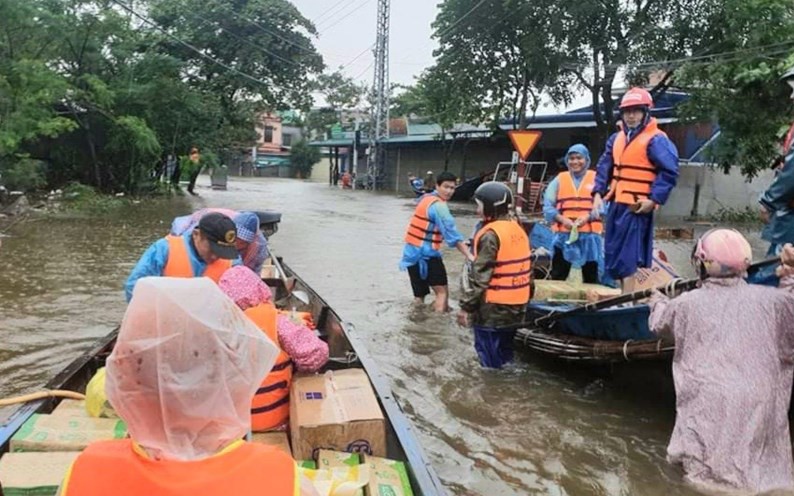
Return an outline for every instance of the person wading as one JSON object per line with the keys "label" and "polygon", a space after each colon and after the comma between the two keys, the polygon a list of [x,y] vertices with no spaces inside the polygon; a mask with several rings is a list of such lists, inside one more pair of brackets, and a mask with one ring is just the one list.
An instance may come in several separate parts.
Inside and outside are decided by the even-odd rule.
{"label": "person wading", "polygon": [[497,182],[487,182],[476,189],[474,197],[477,204],[477,211],[482,220],[473,242],[475,259],[469,275],[469,284],[472,290],[461,297],[457,323],[463,326],[473,325],[475,336],[475,348],[484,367],[498,368],[512,360],[514,331],[500,331],[495,328],[521,321],[531,294],[531,253],[529,240],[522,226],[508,215],[513,199],[510,189],[504,184]]}
{"label": "person wading", "polygon": [[420,197],[406,232],[403,255],[399,265],[400,269],[408,271],[413,292],[415,304],[422,304],[432,288],[435,295],[434,308],[435,312],[446,312],[448,308],[448,284],[447,275],[440,250],[444,241],[450,247],[454,247],[470,260],[475,259],[468,250],[463,237],[456,228],[455,221],[450,212],[446,202],[454,195],[456,176],[448,171],[438,175],[435,191]]}

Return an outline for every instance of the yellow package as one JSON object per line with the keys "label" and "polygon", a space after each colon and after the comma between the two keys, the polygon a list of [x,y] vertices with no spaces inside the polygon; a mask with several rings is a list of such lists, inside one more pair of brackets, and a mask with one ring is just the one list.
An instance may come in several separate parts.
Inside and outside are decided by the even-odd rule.
{"label": "yellow package", "polygon": [[96,373],[89,382],[86,388],[86,394],[85,407],[88,414],[92,417],[99,418],[119,418],[113,408],[107,400],[105,389],[106,370],[103,366]]}
{"label": "yellow package", "polygon": [[369,467],[362,465],[337,467],[315,470],[298,467],[300,474],[306,477],[312,483],[314,487],[321,496],[354,496],[361,493],[364,487],[368,484],[370,477]]}

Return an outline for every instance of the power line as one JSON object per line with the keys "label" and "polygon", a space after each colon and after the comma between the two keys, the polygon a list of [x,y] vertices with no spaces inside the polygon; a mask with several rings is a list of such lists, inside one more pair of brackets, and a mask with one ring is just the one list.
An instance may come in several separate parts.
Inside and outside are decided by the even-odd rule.
{"label": "power line", "polygon": [[285,42],[311,54],[317,54],[317,53],[313,46],[306,46],[288,39],[275,32],[264,27],[260,24],[236,12],[231,8],[221,4],[216,4],[227,12],[232,14],[237,20],[242,19],[266,34],[269,34]]}
{"label": "power line", "polygon": [[467,12],[459,18],[451,25],[449,26],[443,31],[437,35],[437,38],[440,38],[446,35],[476,10],[486,2],[486,0],[480,0],[480,2],[473,7]]}
{"label": "power line", "polygon": [[206,24],[210,24],[217,29],[246,44],[284,62],[291,65],[300,66],[300,64],[296,62],[283,57],[238,35],[229,30],[224,28],[213,21],[205,18],[198,14],[192,14],[193,17],[200,20]]}
{"label": "power line", "polygon": [[352,10],[342,17],[338,19],[333,23],[323,28],[322,32],[319,34],[324,34],[328,32],[332,28],[340,23],[358,11],[372,0],[366,0],[357,6]]}
{"label": "power line", "polygon": [[317,16],[314,21],[315,23],[328,13],[335,9],[337,6],[350,0],[340,0]]}
{"label": "power line", "polygon": [[340,65],[340,69],[343,69],[349,66],[363,55],[371,50],[375,45],[375,43],[373,43],[373,44],[364,49],[364,50],[349,61],[341,66]]}
{"label": "power line", "polygon": [[203,52],[199,49],[165,30],[154,22],[136,12],[126,5],[117,0],[109,0],[113,3],[119,6],[123,9],[143,22],[149,25],[158,31],[173,39],[187,48],[193,51],[202,57],[224,68],[256,83],[269,86],[270,84],[246,73],[232,67],[222,62]]}
{"label": "power line", "polygon": [[[357,0],[343,0],[336,3],[335,6],[329,9],[324,13],[320,16],[315,21],[317,29],[321,25],[330,21],[337,15],[342,12],[353,3]],[[334,7],[341,5],[341,8],[336,8]]]}

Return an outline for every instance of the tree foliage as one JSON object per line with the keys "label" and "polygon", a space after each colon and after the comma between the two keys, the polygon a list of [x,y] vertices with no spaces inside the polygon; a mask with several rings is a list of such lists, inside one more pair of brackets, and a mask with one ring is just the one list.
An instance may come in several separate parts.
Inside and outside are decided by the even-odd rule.
{"label": "tree foliage", "polygon": [[321,157],[319,149],[315,147],[309,146],[307,141],[302,140],[292,145],[290,157],[291,165],[300,173],[303,178],[308,178],[311,174],[312,169],[315,164],[320,161]]}
{"label": "tree foliage", "polygon": [[286,0],[146,0],[126,1],[86,0],[0,0],[0,16],[3,20],[3,35],[0,39],[0,173],[28,157],[45,162],[48,181],[55,186],[75,179],[103,190],[135,190],[165,153],[186,154],[193,145],[207,151],[240,153],[255,142],[255,118],[260,111],[310,107],[311,77],[321,71],[324,63],[312,44],[315,27]]}
{"label": "tree foliage", "polygon": [[720,7],[712,10],[708,19],[709,31],[703,36],[702,45],[703,58],[691,61],[676,71],[675,82],[691,93],[691,98],[681,109],[681,116],[688,120],[714,120],[720,125],[721,137],[711,149],[709,159],[726,169],[733,165],[740,166],[746,176],[751,177],[768,166],[780,152],[779,147],[781,133],[790,123],[793,108],[789,98],[790,88],[779,80],[780,75],[794,63],[794,4],[788,0],[725,0]]}

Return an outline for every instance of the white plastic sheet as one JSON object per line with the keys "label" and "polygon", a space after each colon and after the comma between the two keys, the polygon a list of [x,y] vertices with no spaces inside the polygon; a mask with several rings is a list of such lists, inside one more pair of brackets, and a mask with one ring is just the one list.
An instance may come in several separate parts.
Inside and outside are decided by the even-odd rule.
{"label": "white plastic sheet", "polygon": [[250,427],[250,406],[253,395],[273,365],[277,356],[277,348],[209,278],[181,278],[148,277],[138,281],[123,320],[117,343],[107,362],[106,390],[109,401],[121,418],[126,421],[132,438],[157,459],[191,460],[210,456],[247,432]]}

